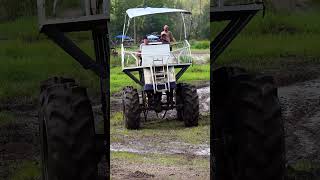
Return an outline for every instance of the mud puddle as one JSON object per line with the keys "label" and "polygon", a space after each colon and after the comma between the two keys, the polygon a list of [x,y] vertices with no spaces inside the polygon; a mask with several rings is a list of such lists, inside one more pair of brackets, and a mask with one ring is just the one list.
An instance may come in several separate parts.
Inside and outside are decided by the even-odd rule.
{"label": "mud puddle", "polygon": [[130,142],[129,144],[115,143],[111,144],[110,149],[111,151],[118,152],[125,152],[141,154],[186,154],[200,156],[210,156],[210,149],[209,145],[204,144],[202,145],[194,145],[186,143],[178,142],[162,142],[155,144],[153,144],[136,141],[137,142]]}

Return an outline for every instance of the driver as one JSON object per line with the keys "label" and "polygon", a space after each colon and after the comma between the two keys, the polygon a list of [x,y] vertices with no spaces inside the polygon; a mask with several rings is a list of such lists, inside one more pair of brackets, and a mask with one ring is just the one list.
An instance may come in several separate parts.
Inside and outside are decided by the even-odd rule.
{"label": "driver", "polygon": [[144,36],[142,42],[142,44],[140,46],[140,50],[137,51],[136,55],[139,59],[139,60],[138,64],[141,65],[142,63],[141,47],[141,46],[146,45],[150,44],[149,43],[149,41],[147,37],[148,36]]}
{"label": "driver", "polygon": [[166,38],[167,40],[166,41],[170,43],[172,42],[176,42],[175,38],[173,36],[171,31],[169,31],[169,26],[168,25],[164,25],[163,30],[161,33],[161,35],[162,37],[162,34],[166,34]]}

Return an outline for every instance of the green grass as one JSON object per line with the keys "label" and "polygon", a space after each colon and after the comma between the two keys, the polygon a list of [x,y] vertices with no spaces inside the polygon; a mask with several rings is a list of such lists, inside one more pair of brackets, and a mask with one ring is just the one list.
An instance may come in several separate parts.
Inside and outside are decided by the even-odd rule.
{"label": "green grass", "polygon": [[220,57],[217,61],[219,65],[223,65],[238,64],[247,68],[259,70],[264,68],[268,66],[280,67],[281,61],[278,60],[282,58],[292,59],[292,58],[308,60],[320,59],[320,52],[318,48],[320,44],[320,34],[306,34],[302,35],[284,35],[280,36],[274,35],[267,35],[255,37],[256,36],[249,37],[245,36],[241,36],[235,39],[233,43],[226,50]]}
{"label": "green grass", "polygon": [[[253,19],[245,28],[243,32],[242,31],[240,36],[259,36],[268,34],[272,34],[280,36],[280,35],[291,34],[289,35],[296,34],[300,35],[307,34],[320,34],[320,23],[318,20],[320,13],[319,11],[309,11],[289,13],[275,13],[267,11],[265,17],[262,16],[262,13],[258,13]],[[213,39],[214,35],[222,29],[228,23],[224,22],[223,23],[219,22],[212,22],[211,25],[211,39]]]}
{"label": "green grass", "polygon": [[30,44],[22,41],[17,40],[15,41],[10,41],[0,42],[0,59],[3,59],[0,62],[0,101],[6,101],[12,99],[26,97],[35,100],[39,93],[40,80],[42,81],[53,75],[75,77],[84,85],[88,87],[97,87],[97,79],[91,72],[83,70],[80,66],[61,50],[51,43],[44,41],[35,42]]}
{"label": "green grass", "polygon": [[39,164],[33,161],[22,161],[24,162],[17,163],[10,165],[16,170],[13,172],[11,172],[11,176],[8,178],[11,180],[31,180],[40,179],[40,168]]}
{"label": "green grass", "polygon": [[293,164],[288,167],[288,177],[291,179],[297,179],[301,178],[308,179],[317,179],[320,171],[320,163],[318,162],[313,162],[309,160],[304,160],[302,159]]}
{"label": "green grass", "polygon": [[14,21],[10,21],[5,23],[0,24],[0,30],[1,34],[0,35],[0,39],[10,39],[10,40],[14,39],[27,40],[25,41],[34,40],[40,40],[40,36],[43,40],[46,37],[40,35],[38,31],[38,27],[37,18],[35,17],[22,17]]}
{"label": "green grass", "polygon": [[12,112],[6,111],[0,111],[0,127],[13,123],[16,119],[16,117]]}

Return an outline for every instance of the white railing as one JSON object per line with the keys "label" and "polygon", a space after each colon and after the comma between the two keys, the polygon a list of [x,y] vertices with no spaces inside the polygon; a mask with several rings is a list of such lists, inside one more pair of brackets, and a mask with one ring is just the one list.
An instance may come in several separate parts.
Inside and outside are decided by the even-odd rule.
{"label": "white railing", "polygon": [[[142,56],[147,57],[149,56],[152,57],[154,56],[159,57],[166,59],[166,64],[174,65],[185,64],[190,64],[192,63],[192,59],[190,46],[189,42],[185,40],[183,43],[179,43],[172,46],[184,45],[183,46],[183,47],[172,50],[169,55],[158,54],[154,54],[142,53],[139,50],[135,51],[126,51],[122,43],[121,48],[122,68],[122,69],[131,68],[139,68],[139,67],[143,68],[144,67],[141,62],[140,64],[141,59],[140,59]],[[145,66],[149,68],[150,65]]]}

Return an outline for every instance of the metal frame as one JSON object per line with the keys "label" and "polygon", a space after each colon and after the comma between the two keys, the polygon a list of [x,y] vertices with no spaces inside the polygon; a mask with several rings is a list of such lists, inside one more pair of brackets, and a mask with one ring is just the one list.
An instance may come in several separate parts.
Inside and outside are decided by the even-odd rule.
{"label": "metal frame", "polygon": [[[107,170],[110,171],[110,150],[109,146],[110,142],[110,80],[110,58],[109,35],[109,21],[108,8],[105,8],[109,2],[108,0],[99,1],[104,5],[104,11],[103,14],[93,15],[89,15],[77,18],[68,19],[45,19],[45,14],[43,0],[38,0],[38,12],[40,28],[40,32],[45,34],[60,47],[78,62],[85,69],[89,69],[99,76],[100,81],[101,101],[102,105],[101,110],[103,114],[104,126],[104,134],[96,134],[97,152],[100,157],[99,159],[104,155],[106,156],[107,166]],[[95,60],[94,60],[77,46],[72,40],[65,36],[64,32],[73,32],[76,31],[91,31],[94,44],[95,56]]]}
{"label": "metal frame", "polygon": [[211,48],[210,55],[211,63],[215,62],[219,56],[237,36],[244,28],[256,14],[260,10],[264,9],[264,5],[262,3],[258,4],[254,4],[234,6],[229,6],[215,7],[211,6],[210,13],[211,22],[214,21],[230,21],[228,25],[219,33],[211,43]]}
{"label": "metal frame", "polygon": [[[125,62],[125,53],[130,53],[134,58],[136,57],[132,54],[137,52],[133,52],[125,51],[125,49],[123,44],[124,42],[124,38],[122,38],[121,51],[122,66],[123,72],[129,76],[132,80],[141,86],[144,86],[144,83],[141,78],[140,80],[133,75],[132,72],[136,71],[140,72],[139,73],[141,77],[141,73],[143,73],[143,68],[148,68],[150,67],[145,67],[139,66],[132,68],[133,67],[128,68],[124,66]],[[178,61],[178,64],[169,64],[168,67],[173,66],[175,67],[173,68],[181,68],[181,69],[176,75],[176,81],[178,81],[186,70],[187,70],[192,63],[188,63],[180,64]],[[183,24],[183,30],[184,28],[183,34],[184,32],[184,43],[186,43],[186,47],[185,47],[181,49],[188,48],[191,57],[190,43],[187,40],[187,34],[184,14],[192,14],[190,13],[182,12],[184,13],[179,12],[181,16]],[[135,17],[131,18],[126,14],[125,16],[123,30],[123,34],[122,32],[123,37],[126,36],[127,32],[128,32],[131,20],[132,19],[137,18]]]}
{"label": "metal frame", "polygon": [[[58,26],[60,30],[64,32],[81,31],[86,31],[91,29],[95,26],[101,24],[106,19],[110,19],[108,11],[109,12],[110,12],[109,8],[109,1],[111,0],[81,0],[86,4],[85,7],[85,15],[80,17],[58,18],[50,17],[52,18],[47,18],[46,13],[45,7],[46,3],[46,0],[37,0],[39,29],[42,33],[42,29],[50,25]],[[98,6],[96,5],[98,2]]]}
{"label": "metal frame", "polygon": [[[229,21],[228,25],[214,38],[210,45],[210,51],[211,49],[210,56],[210,68],[211,66],[210,74],[210,78],[213,79],[214,63],[223,52],[244,28],[257,13],[259,10],[264,10],[264,6],[263,2],[259,3],[249,4],[245,5],[229,6],[223,6],[223,0],[218,0],[218,6],[212,6],[212,3],[210,9],[210,14],[211,22],[218,21]],[[210,127],[211,135],[211,147],[212,151],[214,150],[213,145],[220,141],[215,133],[216,131],[215,126],[215,122],[213,122]],[[213,153],[210,160],[210,170],[212,174],[214,174],[213,169],[216,168],[214,162]],[[211,103],[210,107],[210,111],[213,112],[213,107]],[[213,83],[210,83],[210,88],[213,89]],[[213,113],[210,113],[210,118],[213,119]],[[209,96],[213,97],[212,90]]]}

